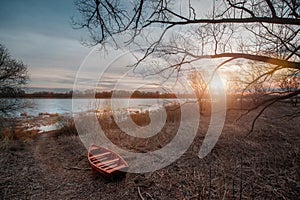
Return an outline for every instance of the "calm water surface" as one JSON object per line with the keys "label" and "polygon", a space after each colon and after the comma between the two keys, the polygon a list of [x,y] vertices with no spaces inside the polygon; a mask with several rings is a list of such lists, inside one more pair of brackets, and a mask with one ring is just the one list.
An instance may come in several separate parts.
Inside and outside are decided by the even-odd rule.
{"label": "calm water surface", "polygon": [[112,99],[114,100],[106,99],[75,99],[72,105],[72,99],[27,99],[27,100],[31,106],[23,109],[15,114],[19,116],[21,112],[25,112],[31,116],[36,116],[40,113],[45,113],[45,112],[53,114],[55,113],[62,114],[68,114],[98,109],[99,110],[110,110],[113,106],[114,108],[113,110],[131,109],[135,109],[143,111],[147,110],[156,109],[166,104],[176,101],[176,99]]}

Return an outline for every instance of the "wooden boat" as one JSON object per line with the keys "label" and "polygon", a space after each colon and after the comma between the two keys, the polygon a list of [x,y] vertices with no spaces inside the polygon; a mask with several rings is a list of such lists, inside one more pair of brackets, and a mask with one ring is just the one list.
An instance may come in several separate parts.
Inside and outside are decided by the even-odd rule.
{"label": "wooden boat", "polygon": [[91,166],[93,170],[102,174],[107,177],[112,177],[117,176],[124,175],[124,172],[128,169],[128,165],[124,159],[121,156],[114,152],[110,150],[93,144],[93,145],[90,146],[88,153],[88,159]]}

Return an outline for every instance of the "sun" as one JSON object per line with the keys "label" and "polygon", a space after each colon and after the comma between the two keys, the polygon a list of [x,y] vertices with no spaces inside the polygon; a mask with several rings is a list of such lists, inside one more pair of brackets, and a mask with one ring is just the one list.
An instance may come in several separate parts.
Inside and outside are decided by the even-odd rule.
{"label": "sun", "polygon": [[211,91],[217,91],[219,92],[223,90],[227,91],[228,87],[227,89],[227,83],[229,79],[228,75],[225,74],[225,73],[221,73],[217,76],[212,77],[212,78],[208,84],[209,84],[209,87]]}

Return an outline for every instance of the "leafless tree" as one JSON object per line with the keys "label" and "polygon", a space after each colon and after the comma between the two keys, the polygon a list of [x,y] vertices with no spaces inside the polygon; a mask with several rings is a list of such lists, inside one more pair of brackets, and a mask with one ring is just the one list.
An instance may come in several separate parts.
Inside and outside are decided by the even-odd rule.
{"label": "leafless tree", "polygon": [[[258,67],[262,68],[261,73],[256,75],[248,84],[248,86],[263,82],[269,81],[274,75],[282,70],[292,70],[295,77],[299,77],[300,67],[300,38],[299,34],[300,30],[300,1],[296,0],[222,0],[218,1],[214,0],[212,6],[207,15],[201,15],[201,10],[197,1],[161,0],[120,1],[116,0],[77,0],[75,4],[82,16],[82,20],[75,20],[74,25],[78,28],[87,28],[91,34],[92,44],[98,44],[103,42],[109,37],[113,37],[117,34],[129,30],[133,31],[132,38],[129,42],[133,42],[137,35],[145,28],[155,26],[160,26],[163,30],[158,41],[151,43],[145,54],[144,58],[159,49],[165,35],[169,30],[181,27],[180,31],[192,32],[191,36],[199,40],[199,44],[194,44],[197,49],[174,45],[164,45],[163,53],[167,55],[174,54],[181,58],[177,64],[170,65],[179,69],[182,64],[190,64],[201,59],[212,58],[218,63],[217,69],[225,66],[230,67],[231,63],[242,62],[244,66],[255,63]],[[260,104],[264,106],[259,115],[269,106],[280,100],[298,96],[300,93],[300,89],[283,93],[267,100]],[[185,2],[183,7],[178,8],[178,3]]]}
{"label": "leafless tree", "polygon": [[189,77],[190,84],[194,90],[195,92],[195,94],[198,99],[200,107],[200,110],[201,114],[207,112],[208,103],[209,104],[211,99],[210,98],[208,87],[208,81],[206,81],[203,77],[203,76],[205,72],[203,72],[195,70],[190,73],[188,79]]}
{"label": "leafless tree", "polygon": [[[293,72],[287,71],[285,71],[284,75],[281,75],[281,79],[277,82],[279,82],[279,86],[281,90],[279,91],[282,93],[289,93],[294,92],[300,89],[300,77],[294,75]],[[291,103],[294,107],[297,107],[298,101],[298,96],[294,96],[289,99]]]}
{"label": "leafless tree", "polygon": [[11,57],[8,51],[4,46],[0,44],[0,98],[1,96],[0,103],[0,115],[7,114],[18,109],[20,105],[20,101],[16,97],[22,93],[22,87],[28,82],[27,67],[22,62],[15,59]]}

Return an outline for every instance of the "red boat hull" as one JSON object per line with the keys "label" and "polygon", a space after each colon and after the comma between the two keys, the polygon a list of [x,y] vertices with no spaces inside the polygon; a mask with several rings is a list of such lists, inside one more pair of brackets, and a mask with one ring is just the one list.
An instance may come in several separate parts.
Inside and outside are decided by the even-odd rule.
{"label": "red boat hull", "polygon": [[91,168],[96,172],[98,172],[107,177],[112,177],[124,175],[127,169],[128,169],[128,165],[124,159],[118,154],[108,149],[95,145],[91,145],[88,152],[88,158]]}

